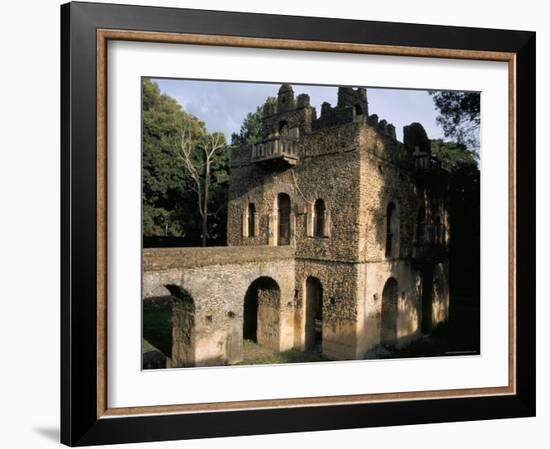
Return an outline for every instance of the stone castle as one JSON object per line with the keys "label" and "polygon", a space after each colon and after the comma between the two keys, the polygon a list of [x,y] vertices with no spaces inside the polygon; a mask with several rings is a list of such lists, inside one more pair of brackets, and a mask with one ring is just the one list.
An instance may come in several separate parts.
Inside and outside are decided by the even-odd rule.
{"label": "stone castle", "polygon": [[238,363],[243,357],[243,341],[247,338],[275,351],[294,349],[320,351],[326,358],[334,360],[360,359],[379,345],[401,348],[449,318],[449,269],[448,256],[449,230],[447,173],[431,155],[430,142],[424,129],[418,122],[404,127],[403,143],[397,140],[394,126],[369,114],[366,88],[339,87],[336,107],[324,102],[319,118],[306,94],[295,96],[290,84],[280,86],[276,105],[268,101],[263,108],[261,138],[256,144],[244,145],[232,151],[226,247],[161,249],[144,249],[143,297],[174,296],[171,366],[200,366]]}

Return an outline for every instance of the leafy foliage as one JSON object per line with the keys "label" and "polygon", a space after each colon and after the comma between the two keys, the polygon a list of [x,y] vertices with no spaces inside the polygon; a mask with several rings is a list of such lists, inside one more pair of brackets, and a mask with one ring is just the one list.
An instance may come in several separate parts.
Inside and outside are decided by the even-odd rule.
{"label": "leafy foliage", "polygon": [[450,267],[450,282],[455,296],[462,296],[473,301],[479,300],[479,282],[480,219],[480,172],[478,166],[478,156],[477,152],[455,142],[445,142],[441,140],[433,140],[432,145],[432,153],[450,172],[448,176],[450,200],[450,230],[451,234],[450,253],[451,262]]}
{"label": "leafy foliage", "polygon": [[[258,106],[255,112],[248,113],[244,120],[239,133],[233,133],[231,137],[231,144],[234,145],[253,144],[259,142],[261,135],[261,121],[263,109],[263,106]],[[275,97],[268,97],[265,102],[274,106],[277,102]]]}
{"label": "leafy foliage", "polygon": [[[178,243],[191,246],[200,243],[201,221],[197,206],[197,195],[194,189],[193,181],[185,170],[180,155],[180,144],[182,128],[188,129],[194,146],[198,145],[210,136],[206,131],[205,124],[196,117],[184,111],[175,99],[160,92],[158,85],[150,80],[145,79],[142,86],[143,126],[142,134],[143,150],[142,196],[143,206],[143,237],[178,237],[184,240]],[[208,237],[213,242],[222,244],[225,238],[226,221],[224,212],[227,199],[229,164],[229,148],[226,144],[224,149],[216,158],[211,167],[211,181],[210,210],[217,212],[210,217]],[[193,152],[193,157],[200,158],[200,152]]]}
{"label": "leafy foliage", "polygon": [[437,159],[443,163],[445,167],[453,173],[462,170],[477,172],[478,170],[478,155],[475,151],[468,149],[465,145],[454,142],[449,142],[439,139],[431,141],[431,149],[432,153]]}
{"label": "leafy foliage", "polygon": [[446,138],[450,138],[458,143],[475,149],[479,148],[480,103],[480,93],[476,92],[444,91],[431,91],[430,94],[433,98],[435,107],[439,112],[439,116],[435,119],[442,127]]}

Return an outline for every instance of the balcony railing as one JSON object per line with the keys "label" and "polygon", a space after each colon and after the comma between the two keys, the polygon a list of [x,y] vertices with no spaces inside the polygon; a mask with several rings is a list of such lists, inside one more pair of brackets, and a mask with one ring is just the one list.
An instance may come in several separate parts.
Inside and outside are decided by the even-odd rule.
{"label": "balcony railing", "polygon": [[297,164],[299,159],[298,154],[298,145],[296,141],[283,138],[277,136],[260,143],[252,145],[252,161],[264,164],[277,163],[281,163],[288,166],[293,166]]}

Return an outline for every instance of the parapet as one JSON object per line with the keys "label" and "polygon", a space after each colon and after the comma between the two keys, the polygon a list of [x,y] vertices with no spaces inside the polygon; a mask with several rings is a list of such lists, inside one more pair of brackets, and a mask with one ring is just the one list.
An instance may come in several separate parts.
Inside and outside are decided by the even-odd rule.
{"label": "parapet", "polygon": [[290,246],[266,246],[244,246],[172,248],[154,248],[144,249],[143,254],[143,271],[161,271],[176,268],[193,268],[216,265],[236,265],[253,262],[258,263],[280,260],[294,259],[294,248]]}
{"label": "parapet", "polygon": [[366,88],[338,87],[338,99],[337,106],[333,107],[327,102],[323,103],[321,109],[321,116],[316,120],[312,122],[312,130],[316,131],[327,127],[359,121],[360,122],[365,122],[368,115],[368,105]]}
{"label": "parapet", "polygon": [[293,136],[311,132],[311,123],[316,117],[316,111],[310,104],[310,97],[306,94],[301,94],[295,99],[293,88],[288,84],[283,84],[279,89],[276,103],[269,100],[264,104],[262,111],[262,127],[261,131],[262,139],[266,140],[276,138],[277,136],[289,133]]}

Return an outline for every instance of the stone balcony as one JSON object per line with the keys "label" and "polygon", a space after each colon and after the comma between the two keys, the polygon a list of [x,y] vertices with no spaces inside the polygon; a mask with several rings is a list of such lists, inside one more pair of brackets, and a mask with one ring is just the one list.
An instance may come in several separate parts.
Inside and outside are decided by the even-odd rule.
{"label": "stone balcony", "polygon": [[254,145],[252,146],[252,162],[260,164],[264,166],[272,167],[277,166],[285,168],[294,166],[299,162],[298,151],[298,145],[296,141],[278,136],[276,136]]}

